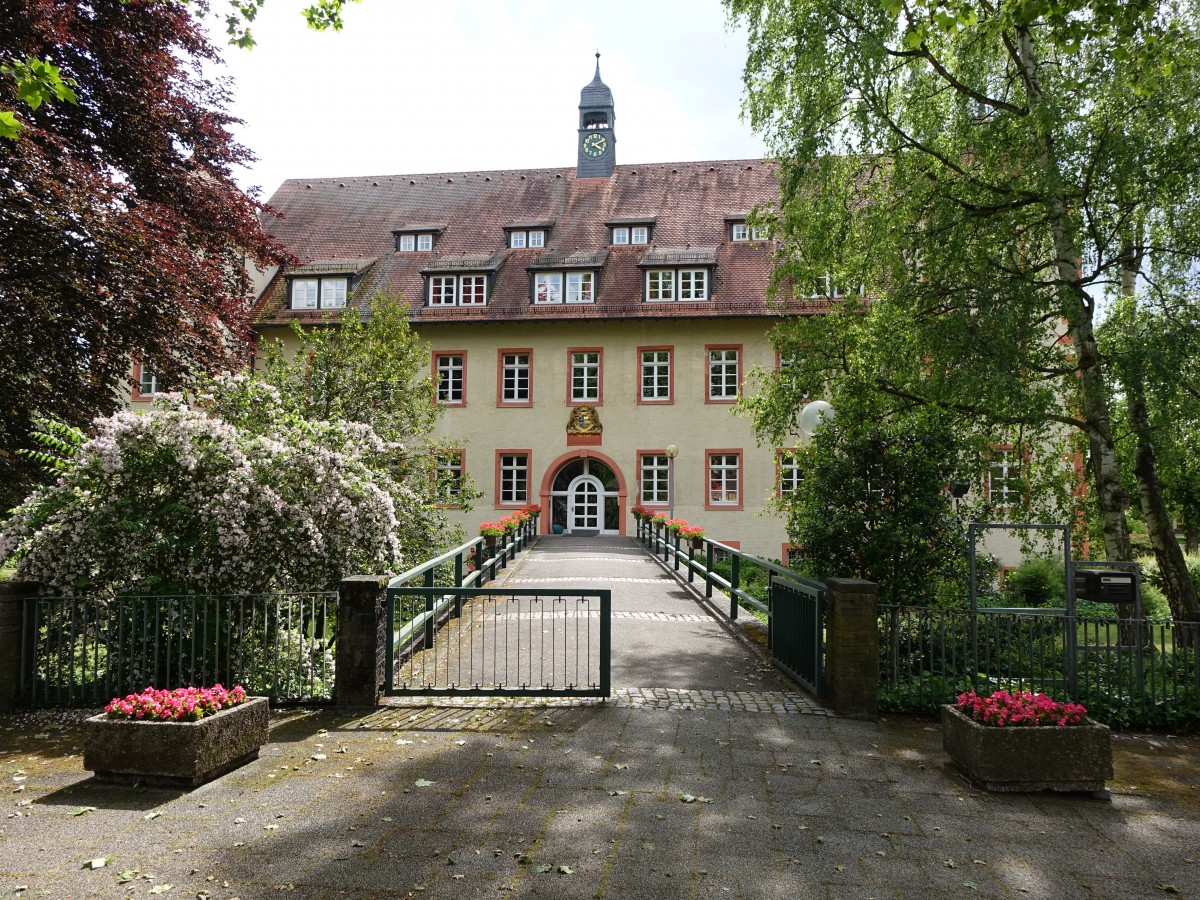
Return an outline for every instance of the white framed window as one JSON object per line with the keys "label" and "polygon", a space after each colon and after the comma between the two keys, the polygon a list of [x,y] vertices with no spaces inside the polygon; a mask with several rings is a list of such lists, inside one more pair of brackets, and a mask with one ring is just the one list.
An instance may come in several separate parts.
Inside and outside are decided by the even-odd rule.
{"label": "white framed window", "polygon": [[816,282],[814,297],[819,297],[833,299],[838,299],[845,296],[844,287],[836,282],[832,276],[829,275],[819,276]]}
{"label": "white framed window", "polygon": [[675,270],[648,270],[647,277],[646,297],[648,301],[671,301],[675,299]]}
{"label": "white framed window", "polygon": [[477,306],[486,305],[486,277],[482,275],[465,275],[460,277],[460,305],[467,306]]}
{"label": "white framed window", "polygon": [[741,223],[733,223],[731,231],[731,237],[734,242],[741,242],[766,240],[768,236],[767,229],[759,227],[752,228],[743,222]]}
{"label": "white framed window", "polygon": [[636,245],[643,245],[648,243],[649,228],[645,226],[634,226],[630,232],[630,243]]}
{"label": "white framed window", "polygon": [[778,473],[779,477],[778,494],[780,499],[786,501],[792,498],[799,489],[801,481],[801,472],[798,457],[794,452],[780,452],[778,459]]}
{"label": "white framed window", "polygon": [[509,232],[508,238],[508,246],[513,249],[532,248],[541,248],[545,246],[545,230],[514,230]]}
{"label": "white framed window", "polygon": [[430,281],[430,306],[452,306],[457,304],[457,278],[453,276],[431,276]]}
{"label": "white framed window", "polygon": [[673,301],[700,301],[709,299],[709,286],[710,274],[708,269],[649,269],[646,274],[646,300],[650,302]]}
{"label": "white framed window", "polygon": [[462,275],[434,275],[429,277],[429,307],[445,306],[482,306],[487,304],[487,276],[482,274],[466,274]]}
{"label": "white framed window", "polygon": [[347,296],[349,279],[343,275],[333,277],[309,278],[294,278],[291,283],[291,309],[339,309],[345,306]]}
{"label": "white framed window", "polygon": [[594,298],[593,293],[593,272],[566,272],[566,303],[592,303]]}
{"label": "white framed window", "polygon": [[737,348],[715,348],[709,350],[709,381],[708,399],[727,401],[737,399],[739,384],[739,359],[740,353]]}
{"label": "white framed window", "polygon": [[671,400],[671,351],[666,349],[642,351],[641,356],[640,396],[642,401],[648,402]]}
{"label": "white framed window", "polygon": [[740,453],[709,453],[708,473],[709,479],[708,504],[713,506],[736,505],[740,504]]}
{"label": "white framed window", "polygon": [[630,243],[630,232],[628,227],[613,227],[611,241],[612,245],[626,245]]}
{"label": "white framed window", "polygon": [[430,233],[397,234],[396,248],[398,252],[427,252],[432,250],[434,234]]}
{"label": "white framed window", "polygon": [[678,272],[678,295],[680,301],[693,300],[708,300],[708,271],[704,269],[685,269]]}
{"label": "white framed window", "polygon": [[499,500],[502,505],[528,503],[529,465],[529,456],[523,453],[499,453]]}
{"label": "white framed window", "polygon": [[313,278],[296,278],[291,282],[291,309],[314,309],[318,308],[319,284],[319,279]]}
{"label": "white framed window", "polygon": [[572,351],[571,356],[571,403],[588,403],[600,401],[601,355],[599,351]]}
{"label": "white framed window", "polygon": [[641,499],[642,503],[659,504],[666,504],[670,503],[669,490],[669,460],[667,456],[662,454],[642,454],[640,458],[640,475]]}
{"label": "white framed window", "polygon": [[154,396],[158,393],[157,376],[143,362],[140,366],[138,385],[138,392],[141,397],[150,397]]}
{"label": "white framed window", "polygon": [[346,302],[348,282],[347,278],[342,277],[338,278],[326,278],[321,280],[321,307],[326,309],[337,308],[344,308]]}
{"label": "white framed window", "polygon": [[559,272],[544,272],[534,274],[534,304],[556,304],[562,302],[562,289],[563,275]]}
{"label": "white framed window", "polygon": [[501,403],[527,403],[531,401],[531,354],[527,352],[502,353],[501,362]]}
{"label": "white framed window", "polygon": [[1019,505],[1023,490],[1021,471],[1021,454],[1016,450],[1009,447],[992,450],[988,468],[988,497],[994,507],[1001,510],[1009,510]]}
{"label": "white framed window", "polygon": [[440,451],[437,455],[435,475],[435,495],[439,503],[446,505],[455,505],[459,503],[461,498],[465,474],[464,463],[464,452],[459,449]]}
{"label": "white framed window", "polygon": [[435,355],[435,372],[438,380],[437,387],[437,399],[439,403],[449,405],[460,405],[464,402],[465,392],[465,357],[461,354],[454,354],[444,353]]}

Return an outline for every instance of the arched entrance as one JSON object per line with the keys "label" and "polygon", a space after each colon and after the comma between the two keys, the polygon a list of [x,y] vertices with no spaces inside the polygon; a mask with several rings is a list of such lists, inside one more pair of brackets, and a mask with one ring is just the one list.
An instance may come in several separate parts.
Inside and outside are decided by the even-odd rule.
{"label": "arched entrance", "polygon": [[548,508],[547,527],[551,534],[595,535],[615,535],[623,533],[623,520],[625,493],[624,480],[612,461],[592,452],[585,451],[583,455],[559,460],[556,467],[551,467],[542,486],[543,503]]}

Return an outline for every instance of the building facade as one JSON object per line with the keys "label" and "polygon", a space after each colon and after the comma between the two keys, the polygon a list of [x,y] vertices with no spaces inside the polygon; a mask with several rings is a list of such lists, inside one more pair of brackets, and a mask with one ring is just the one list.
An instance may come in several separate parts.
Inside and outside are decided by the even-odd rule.
{"label": "building facade", "polygon": [[814,295],[782,304],[767,297],[776,245],[747,223],[752,209],[772,206],[778,193],[775,171],[761,160],[616,165],[615,103],[596,66],[596,76],[581,92],[575,168],[286,181],[268,203],[279,215],[266,228],[301,264],[270,274],[255,306],[256,327],[262,339],[286,338],[291,322],[316,323],[354,311],[379,290],[406,300],[414,329],[431,346],[430,369],[444,413],[439,432],[457,449],[440,461],[448,480],[467,473],[483,494],[470,511],[450,511],[467,532],[510,509],[537,502],[545,509],[540,525],[546,533],[627,534],[635,526],[629,510],[638,502],[702,525],[710,537],[772,559],[787,554],[783,519],[769,511],[770,501],[796,482],[787,449],[758,446],[749,420],[733,412],[750,372],[779,365],[767,333],[780,314],[817,314],[828,301]]}

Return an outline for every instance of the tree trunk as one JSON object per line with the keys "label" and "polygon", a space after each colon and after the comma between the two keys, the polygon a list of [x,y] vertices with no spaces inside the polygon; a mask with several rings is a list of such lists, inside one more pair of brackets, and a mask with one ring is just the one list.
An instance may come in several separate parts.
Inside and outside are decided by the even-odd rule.
{"label": "tree trunk", "polygon": [[[1134,460],[1134,474],[1137,481],[1141,507],[1167,599],[1174,619],[1184,621],[1200,621],[1200,599],[1189,574],[1183,553],[1174,534],[1173,521],[1166,507],[1159,478],[1141,366],[1137,359],[1131,359],[1122,371],[1130,427],[1136,441]],[[1133,261],[1138,257],[1130,241],[1125,248],[1125,261],[1122,273],[1122,293],[1130,297],[1135,291],[1138,265]],[[1132,317],[1128,327],[1135,332],[1134,321]],[[1131,346],[1128,352],[1137,354],[1136,346]],[[1130,317],[1137,316],[1135,308]],[[1131,345],[1136,338],[1131,335]]]}
{"label": "tree trunk", "polygon": [[1079,375],[1083,425],[1089,444],[1089,452],[1107,559],[1128,561],[1132,559],[1132,548],[1125,511],[1130,499],[1121,482],[1119,463],[1112,434],[1106,379],[1094,333],[1094,302],[1080,281],[1079,263],[1083,255],[1075,240],[1058,162],[1056,142],[1052,121],[1040,107],[1043,96],[1038,74],[1039,64],[1029,26],[1020,26],[1015,31],[1015,57],[1035,115],[1041,123],[1038,162],[1046,183],[1044,205],[1055,257],[1055,267],[1063,295],[1063,313],[1076,354]]}

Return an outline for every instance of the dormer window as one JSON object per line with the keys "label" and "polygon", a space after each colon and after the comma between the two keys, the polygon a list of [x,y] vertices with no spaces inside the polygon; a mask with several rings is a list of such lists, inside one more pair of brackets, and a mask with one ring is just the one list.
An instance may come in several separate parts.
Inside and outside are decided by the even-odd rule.
{"label": "dormer window", "polygon": [[743,222],[734,222],[731,227],[731,238],[733,242],[763,241],[769,239],[769,233],[767,229],[762,227],[752,227]]}
{"label": "dormer window", "polygon": [[427,252],[433,250],[434,234],[428,233],[402,234],[397,235],[397,252]]}
{"label": "dormer window", "polygon": [[429,289],[428,306],[433,307],[470,306],[484,306],[487,302],[487,275],[479,273],[459,274],[431,275],[429,279]]}
{"label": "dormer window", "polygon": [[531,230],[510,230],[508,237],[508,245],[510,249],[535,248],[541,248],[545,247],[546,232],[542,229],[535,229]]}
{"label": "dormer window", "polygon": [[611,230],[611,245],[644,245],[649,243],[649,236],[650,230],[648,226],[614,226]]}
{"label": "dormer window", "polygon": [[681,269],[651,269],[646,272],[646,300],[650,302],[678,301],[696,301],[709,299],[709,269]]}
{"label": "dormer window", "polygon": [[294,310],[339,309],[345,307],[347,296],[349,279],[345,276],[333,276],[331,277],[313,277],[293,278],[290,287],[290,308]]}
{"label": "dormer window", "polygon": [[553,272],[536,272],[533,277],[533,302],[537,305],[543,305],[567,303],[594,303],[595,272],[589,271],[555,271]]}

